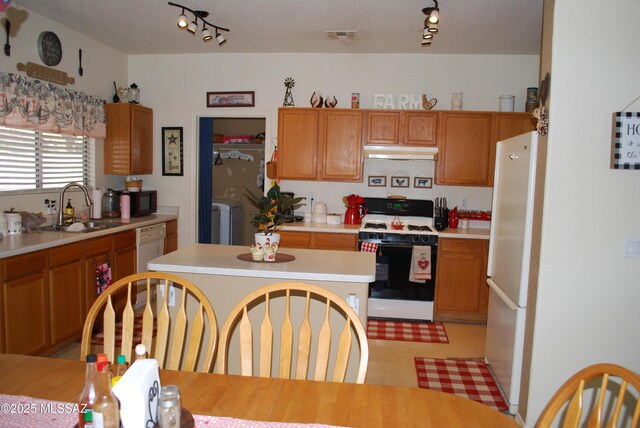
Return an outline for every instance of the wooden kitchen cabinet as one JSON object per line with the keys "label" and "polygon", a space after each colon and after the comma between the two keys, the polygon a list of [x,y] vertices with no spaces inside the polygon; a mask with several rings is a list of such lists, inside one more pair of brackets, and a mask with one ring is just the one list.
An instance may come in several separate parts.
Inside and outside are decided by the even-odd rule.
{"label": "wooden kitchen cabinet", "polygon": [[[2,288],[0,288],[0,354],[5,352],[5,336],[4,315],[4,302],[3,295],[4,293]],[[4,263],[0,262],[0,283],[2,283],[4,278],[3,269]]]}
{"label": "wooden kitchen cabinet", "polygon": [[434,319],[438,321],[452,321],[476,323],[486,323],[488,300],[488,287],[486,283],[486,277],[488,250],[488,240],[472,239],[441,238],[438,245],[437,276],[435,294]]}
{"label": "wooden kitchen cabinet", "polygon": [[4,351],[8,353],[36,355],[42,353],[50,346],[49,323],[49,308],[47,268],[47,251],[38,251],[7,258],[1,261],[3,274],[2,287],[4,335]]}
{"label": "wooden kitchen cabinet", "polygon": [[88,312],[98,296],[96,278],[97,273],[96,270],[98,266],[106,263],[110,263],[113,258],[113,239],[112,235],[108,235],[84,241],[84,269],[85,274],[84,278],[85,306],[85,314]]}
{"label": "wooden kitchen cabinet", "polygon": [[85,316],[85,291],[83,286],[84,270],[83,256],[84,248],[83,242],[79,242],[54,248],[49,251],[49,280],[48,287],[49,291],[50,337],[52,347],[81,334],[83,328]]}
{"label": "wooden kitchen cabinet", "polygon": [[358,247],[358,234],[319,232],[285,231],[279,231],[280,235],[280,248],[284,249],[289,248],[315,249],[338,250],[344,250],[357,251]]}
{"label": "wooden kitchen cabinet", "polygon": [[164,243],[164,255],[174,251],[178,249],[178,220],[171,220],[166,222],[166,235]]}
{"label": "wooden kitchen cabinet", "polygon": [[363,171],[362,141],[363,137],[363,112],[343,109],[281,108],[279,110],[277,176],[281,179],[337,181],[362,181]]}
{"label": "wooden kitchen cabinet", "polygon": [[425,146],[437,146],[437,139],[438,113],[427,111],[384,111],[366,110],[366,133],[365,144],[370,145],[392,145]]}
{"label": "wooden kitchen cabinet", "polygon": [[153,111],[149,108],[134,104],[124,103],[116,104],[106,104],[105,109],[107,124],[106,137],[104,141],[104,173],[125,175],[134,174],[153,174]]}

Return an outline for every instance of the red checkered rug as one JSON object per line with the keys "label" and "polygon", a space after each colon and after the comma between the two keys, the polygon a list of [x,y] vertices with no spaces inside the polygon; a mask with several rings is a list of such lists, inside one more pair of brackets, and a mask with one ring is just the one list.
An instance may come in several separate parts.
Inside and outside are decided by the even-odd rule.
{"label": "red checkered rug", "polygon": [[502,412],[507,410],[508,406],[486,364],[481,361],[473,360],[434,359],[430,358],[415,357],[415,364],[418,380],[418,387],[450,393],[470,399],[486,405]]}
{"label": "red checkered rug", "polygon": [[367,323],[367,335],[368,339],[376,339],[406,341],[437,343],[449,343],[448,337],[445,330],[444,325],[440,322],[416,322],[369,319]]}
{"label": "red checkered rug", "polygon": [[[142,313],[134,315],[134,326],[133,345],[137,344],[141,342],[142,332],[142,324],[143,314]],[[96,345],[103,345],[104,337],[104,333],[102,327],[101,329],[92,336],[91,344]],[[122,339],[122,320],[116,322],[115,329],[116,329],[115,340],[116,345],[119,346]],[[155,337],[157,329],[156,323],[154,321],[153,330],[153,336]]]}

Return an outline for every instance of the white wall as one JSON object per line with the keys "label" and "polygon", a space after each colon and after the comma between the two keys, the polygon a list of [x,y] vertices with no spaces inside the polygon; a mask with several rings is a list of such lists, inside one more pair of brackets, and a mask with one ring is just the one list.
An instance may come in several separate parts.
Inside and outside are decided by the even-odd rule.
{"label": "white wall", "polygon": [[[464,91],[464,110],[498,110],[498,96],[506,93],[516,95],[516,111],[524,111],[526,87],[538,85],[538,56],[409,55],[284,54],[186,54],[181,55],[149,55],[131,56],[129,62],[129,78],[141,87],[141,103],[154,108],[154,138],[156,142],[154,157],[154,174],[145,178],[145,186],[160,189],[159,204],[180,206],[180,247],[195,241],[196,224],[196,116],[202,115],[239,114],[256,117],[269,113],[266,142],[269,157],[273,148],[272,139],[277,134],[277,108],[282,105],[285,92],[284,79],[294,77],[293,99],[297,107],[309,106],[309,98],[314,91],[338,97],[338,107],[350,107],[351,92],[360,92],[361,108],[373,108],[373,93],[409,94],[419,98],[422,93],[440,100],[435,109],[450,109],[451,92]],[[432,198],[438,196],[448,196],[450,206],[456,205],[463,196],[469,197],[470,208],[489,209],[491,193],[489,189],[442,187],[429,190],[386,188],[374,191],[364,183],[352,184],[285,181],[281,183],[282,189],[295,192],[299,196],[307,196],[311,191],[323,196],[330,212],[343,212],[342,197],[352,192],[367,196],[385,196],[389,194],[404,194],[411,197]],[[160,165],[160,129],[164,126],[184,126],[185,177],[162,177]],[[255,91],[256,108],[206,109],[206,91]],[[367,162],[364,176],[383,171],[388,175],[433,176],[434,163],[430,161],[378,164]]]}
{"label": "white wall", "polygon": [[[124,54],[42,16],[22,8],[13,3],[2,16],[3,20],[7,15],[11,18],[16,10],[22,11],[19,15],[27,18],[19,25],[14,18],[11,27],[11,57],[0,54],[0,71],[18,73],[17,64],[31,62],[42,65],[37,49],[37,39],[42,31],[53,31],[59,36],[62,45],[63,53],[61,63],[52,68],[65,72],[71,77],[75,78],[75,84],[69,84],[67,88],[98,96],[110,101],[113,95],[113,80],[120,86],[128,86],[127,77],[127,56]],[[4,211],[11,207],[31,212],[42,212],[44,198],[58,200],[58,192],[40,192],[23,195],[0,195],[0,209]],[[99,187],[105,184],[103,173],[103,149],[102,140],[98,140],[96,150],[96,182]],[[83,198],[80,192],[69,192],[75,207],[82,205]],[[78,76],[78,49],[83,49],[83,77]]]}
{"label": "white wall", "polygon": [[[636,42],[640,37],[637,19],[640,14],[640,1],[624,0],[608,3],[606,8],[594,0],[555,0],[552,52],[551,102],[541,255],[528,407],[527,426],[533,426],[541,410],[562,382],[584,366],[599,362],[617,363],[640,373],[640,343],[638,337],[640,290],[640,259],[622,257],[625,236],[640,236],[640,171],[620,171],[609,168],[611,144],[611,114],[622,109],[640,94],[637,82],[640,63]],[[607,22],[607,30],[585,39],[585,23]],[[640,111],[640,101],[626,111]]]}

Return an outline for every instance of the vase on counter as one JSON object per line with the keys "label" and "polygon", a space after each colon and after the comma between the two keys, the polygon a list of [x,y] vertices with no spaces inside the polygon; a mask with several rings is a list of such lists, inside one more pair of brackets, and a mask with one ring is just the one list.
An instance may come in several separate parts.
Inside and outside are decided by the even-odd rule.
{"label": "vase on counter", "polygon": [[453,92],[452,95],[451,106],[451,110],[462,110],[463,102],[463,93],[461,92]]}
{"label": "vase on counter", "polygon": [[255,241],[255,247],[262,249],[263,253],[263,261],[275,261],[277,251],[278,251],[280,240],[280,234],[278,233],[265,234],[261,232],[257,232],[254,237]]}

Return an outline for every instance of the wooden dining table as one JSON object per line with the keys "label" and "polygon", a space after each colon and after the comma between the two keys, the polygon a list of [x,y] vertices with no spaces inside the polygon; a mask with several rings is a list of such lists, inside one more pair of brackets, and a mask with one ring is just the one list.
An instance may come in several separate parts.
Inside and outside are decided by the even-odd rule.
{"label": "wooden dining table", "polygon": [[[193,414],[230,417],[258,421],[309,423],[356,427],[519,427],[517,423],[506,415],[477,402],[451,394],[424,389],[408,387],[279,379],[165,370],[160,370],[161,383],[179,385],[183,406]],[[86,364],[80,361],[9,354],[0,354],[0,394],[76,403],[84,384]]]}

